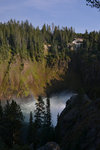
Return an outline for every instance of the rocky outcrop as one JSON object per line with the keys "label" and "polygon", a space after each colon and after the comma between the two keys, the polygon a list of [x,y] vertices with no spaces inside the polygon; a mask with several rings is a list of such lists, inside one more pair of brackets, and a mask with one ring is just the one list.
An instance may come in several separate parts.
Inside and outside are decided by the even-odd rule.
{"label": "rocky outcrop", "polygon": [[60,150],[60,148],[58,144],[54,142],[50,142],[48,143],[44,146],[38,149],[39,150]]}
{"label": "rocky outcrop", "polygon": [[59,137],[58,140],[61,146],[62,150],[100,150],[100,99],[94,100],[96,101],[92,101],[86,96],[78,95],[73,97],[66,103],[66,107],[61,114],[58,120],[58,123],[56,129],[57,134],[56,137]]}

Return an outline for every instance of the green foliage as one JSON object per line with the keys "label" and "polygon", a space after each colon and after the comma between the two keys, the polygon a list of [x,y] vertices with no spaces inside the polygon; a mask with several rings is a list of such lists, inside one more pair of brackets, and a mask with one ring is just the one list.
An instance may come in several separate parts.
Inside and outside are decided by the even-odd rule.
{"label": "green foliage", "polygon": [[21,142],[20,141],[20,129],[22,125],[23,116],[19,105],[16,102],[12,100],[12,101],[10,104],[8,100],[3,110],[3,116],[1,122],[0,130],[1,134],[1,136],[3,140],[8,146],[12,146],[13,144]]}
{"label": "green foliage", "polygon": [[3,115],[3,109],[1,104],[1,100],[0,103],[0,123],[2,121]]}
{"label": "green foliage", "polygon": [[46,102],[46,106],[45,119],[45,123],[46,127],[51,127],[51,116],[50,105],[50,101],[49,97],[47,97]]}
{"label": "green foliage", "polygon": [[28,143],[32,143],[33,141],[34,132],[33,131],[33,116],[31,111],[30,113],[29,123],[28,132]]}
{"label": "green foliage", "polygon": [[31,137],[30,135],[31,139],[30,143],[33,143],[33,146],[35,149],[47,143],[47,142],[55,140],[55,131],[53,127],[52,126],[51,118],[50,105],[50,101],[49,97],[47,97],[45,105],[44,102],[41,96],[40,97],[39,95],[38,100],[36,103],[35,115],[34,114],[35,119],[36,120],[32,121],[32,113],[30,113],[29,129],[29,134],[31,131]]}
{"label": "green foliage", "polygon": [[100,0],[86,0],[87,4],[88,5],[92,7],[94,7],[98,9],[100,9]]}
{"label": "green foliage", "polygon": [[35,121],[37,128],[39,128],[43,125],[44,125],[45,109],[45,107],[44,102],[41,96],[39,96],[36,104],[34,105],[36,105],[35,116]]}
{"label": "green foliage", "polygon": [[86,93],[92,98],[95,97],[93,98],[99,97],[99,95],[97,91],[99,91],[100,93],[100,88],[99,84],[100,80],[99,74],[100,72],[99,68],[100,64],[99,54],[100,50],[100,42],[99,38],[100,36],[100,32],[95,32],[95,31],[88,33],[87,30],[83,36],[84,40],[83,45],[84,46],[80,48],[76,53],[76,54],[78,58],[78,67],[80,68],[78,68],[80,72],[80,76],[83,83],[83,87]]}
{"label": "green foliage", "polygon": [[61,29],[58,27],[54,26],[54,30],[52,33],[51,28],[48,24],[47,26],[44,24],[41,30],[37,27],[38,28],[34,28],[28,21],[24,22],[20,22],[22,23],[11,20],[10,21],[4,24],[1,23],[0,26],[0,55],[4,57],[4,59],[7,59],[9,50],[10,48],[12,51],[12,55],[14,55],[19,54],[21,58],[25,58],[24,59],[28,57],[34,60],[34,57],[37,61],[41,61],[43,59],[44,55],[44,43],[48,43],[52,45],[52,52],[57,52],[57,51],[54,45],[55,43],[61,47],[66,47],[68,43],[72,41],[74,34],[74,32],[72,28],[70,29],[65,28]]}
{"label": "green foliage", "polygon": [[[29,122],[28,126],[24,121],[23,123],[23,116],[20,107],[14,100],[10,101],[7,101],[4,107],[3,108],[0,101],[0,150],[20,150],[20,149],[24,150],[28,150],[33,147],[35,149],[45,144],[50,141],[54,141],[55,139],[55,131],[53,127],[51,126],[52,122],[51,124],[50,104],[50,100],[51,99],[47,98],[46,105],[44,105],[44,102],[41,96],[38,97],[38,101],[36,104],[36,108],[34,118],[35,116],[35,120],[33,120],[33,115],[31,111],[30,114]],[[25,145],[26,144],[28,145]]]}
{"label": "green foliage", "polygon": [[[83,87],[87,93],[95,95],[99,95],[100,87],[99,83],[100,81],[99,75],[100,57],[100,32],[93,31],[93,32],[88,33],[87,29],[84,34],[76,34],[71,26],[71,28],[65,27],[61,28],[52,24],[52,27],[48,25],[43,25],[42,29],[39,29],[39,27],[35,28],[27,21],[23,22],[19,22],[14,20],[10,20],[9,22],[5,23],[0,23],[0,66],[2,70],[1,73],[2,74],[0,80],[1,85],[0,90],[0,95],[2,97],[14,94],[18,96],[28,96],[30,93],[30,91],[36,93],[36,96],[44,92],[44,88],[46,88],[46,84],[50,84],[50,80],[53,79],[58,80],[57,75],[62,75],[59,71],[64,70],[63,73],[65,73],[70,67],[69,62],[76,62],[73,66],[77,65],[76,70],[72,68],[74,73],[78,72],[80,77],[82,81]],[[73,53],[69,48],[75,38],[83,38],[83,44],[76,51],[73,46]],[[25,62],[32,62],[28,70],[27,63],[25,66]],[[20,61],[19,68],[15,67],[17,62]],[[48,69],[54,69],[53,73],[49,73]],[[14,70],[14,67],[17,68],[17,71]],[[75,57],[78,60],[74,61]],[[97,3],[97,1],[93,1],[93,2]],[[40,74],[40,72],[42,66],[42,70]],[[92,1],[87,1],[90,3]],[[15,66],[13,66],[13,62],[14,64]],[[15,74],[16,71],[16,76]],[[41,78],[40,76],[41,73]]]}

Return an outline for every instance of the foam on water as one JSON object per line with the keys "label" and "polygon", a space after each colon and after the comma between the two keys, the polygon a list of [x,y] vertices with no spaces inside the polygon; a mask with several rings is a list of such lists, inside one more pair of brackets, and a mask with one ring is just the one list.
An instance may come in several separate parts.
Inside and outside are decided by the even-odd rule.
{"label": "foam on water", "polygon": [[[71,98],[69,97],[71,97],[75,94],[73,92],[63,91],[65,92],[56,93],[52,95],[51,94],[50,101],[50,107],[51,105],[50,110],[51,108],[52,122],[54,126],[55,126],[57,122],[57,117],[58,113],[60,114],[65,107],[66,103],[67,100]],[[25,122],[29,122],[29,117],[31,110],[33,113],[33,117],[34,115],[35,105],[36,101],[34,97],[32,95],[31,97],[23,99],[19,98],[21,99],[14,99],[17,103],[18,104],[20,105],[22,111],[24,116],[24,120]],[[44,98],[44,103],[46,99],[47,98]],[[5,104],[4,100],[3,103]]]}
{"label": "foam on water", "polygon": [[[66,103],[67,100],[71,98],[70,97],[74,94],[72,92],[64,91],[65,92],[58,93],[51,95],[50,99],[51,111],[53,125],[55,126],[57,122],[57,117],[58,113],[60,114],[65,107]],[[33,97],[20,103],[20,106],[25,117],[25,121],[28,122],[29,120],[29,115],[32,110],[34,116],[35,105],[36,99],[35,101],[34,97]],[[44,98],[44,102],[46,99],[47,98]]]}

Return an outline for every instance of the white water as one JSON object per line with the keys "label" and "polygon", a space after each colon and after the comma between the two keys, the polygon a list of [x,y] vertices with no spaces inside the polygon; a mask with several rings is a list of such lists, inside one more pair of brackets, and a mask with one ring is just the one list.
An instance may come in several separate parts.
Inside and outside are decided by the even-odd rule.
{"label": "white water", "polygon": [[[54,126],[56,125],[57,121],[57,117],[58,113],[60,114],[65,107],[66,103],[67,100],[70,99],[71,96],[75,94],[74,93],[66,91],[60,93],[54,94],[50,97],[50,103],[51,107],[49,108],[51,108],[52,122]],[[35,105],[36,99],[35,101],[34,97],[32,97],[25,100],[22,100],[20,104],[20,106],[25,117],[25,121],[28,122],[29,120],[29,115],[32,110],[34,116]],[[45,97],[44,100],[45,102]],[[18,101],[17,102],[18,104]]]}
{"label": "white water", "polygon": [[[51,110],[52,120],[53,126],[55,126],[57,122],[57,117],[58,113],[60,114],[65,107],[66,103],[67,100],[71,98],[74,94],[74,93],[66,91],[62,92],[51,95],[50,99],[50,103],[51,107],[50,106]],[[31,110],[33,113],[33,117],[34,115],[35,106],[36,100],[35,101],[34,97],[29,97],[31,98],[21,99],[17,99],[14,101],[18,102],[16,103],[20,105],[22,111],[25,118],[24,119],[25,122],[29,122],[29,117]],[[44,102],[46,99],[47,98],[44,98]]]}

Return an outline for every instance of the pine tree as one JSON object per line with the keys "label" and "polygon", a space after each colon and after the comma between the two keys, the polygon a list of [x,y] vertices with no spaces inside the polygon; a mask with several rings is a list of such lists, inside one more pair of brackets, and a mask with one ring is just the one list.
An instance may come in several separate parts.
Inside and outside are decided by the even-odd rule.
{"label": "pine tree", "polygon": [[20,107],[16,102],[12,100],[11,105],[8,100],[7,103],[4,108],[4,126],[6,129],[7,138],[6,140],[8,145],[11,146],[16,143],[19,143],[20,139],[19,140],[20,135],[20,131],[22,124],[23,119],[23,115],[21,111]]}
{"label": "pine tree", "polygon": [[38,100],[36,104],[35,114],[34,118],[35,116],[35,122],[37,126],[37,128],[43,127],[41,126],[44,124],[45,112],[45,107],[44,102],[41,96],[40,97],[39,95]]}
{"label": "pine tree", "polygon": [[1,104],[1,100],[0,102],[0,136],[1,138],[1,133],[3,130],[2,131],[3,127],[3,109]]}
{"label": "pine tree", "polygon": [[8,99],[4,108],[4,115],[6,119],[8,118],[10,111],[10,105]]}
{"label": "pine tree", "polygon": [[33,117],[32,112],[30,112],[29,125],[28,138],[28,142],[31,143],[32,143],[33,139],[33,133],[34,135],[33,130]]}
{"label": "pine tree", "polygon": [[0,103],[0,123],[2,121],[3,115],[3,109],[1,104],[1,100]]}
{"label": "pine tree", "polygon": [[100,0],[86,0],[86,4],[89,6],[94,7],[98,9],[100,9]]}
{"label": "pine tree", "polygon": [[60,116],[58,112],[57,117],[57,124],[59,120],[59,116]]}
{"label": "pine tree", "polygon": [[51,125],[51,118],[50,105],[50,101],[49,97],[47,97],[46,102],[46,115],[45,113],[46,118],[45,116],[46,122],[45,123],[47,127],[50,127]]}

